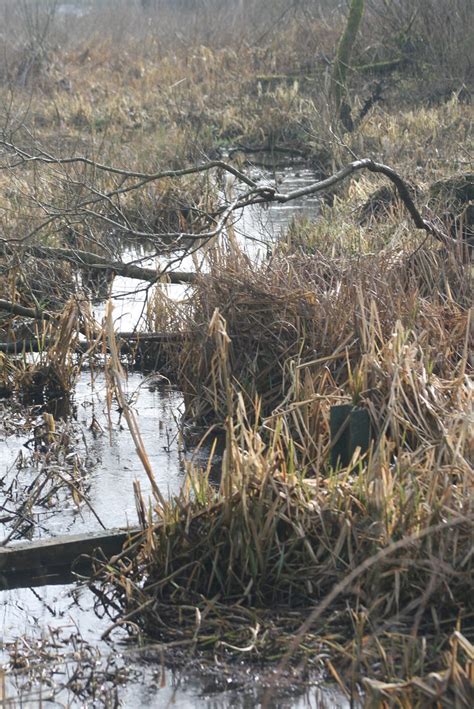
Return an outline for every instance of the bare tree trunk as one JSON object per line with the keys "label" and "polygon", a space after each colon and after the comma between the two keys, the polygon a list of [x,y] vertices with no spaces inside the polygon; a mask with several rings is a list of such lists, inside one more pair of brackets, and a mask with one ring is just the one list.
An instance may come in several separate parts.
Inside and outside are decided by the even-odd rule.
{"label": "bare tree trunk", "polygon": [[339,119],[344,123],[345,127],[351,130],[351,124],[350,109],[346,100],[347,86],[347,70],[350,68],[351,56],[364,11],[364,0],[351,0],[346,26],[338,45],[333,71],[332,80],[332,92],[334,97],[336,110]]}

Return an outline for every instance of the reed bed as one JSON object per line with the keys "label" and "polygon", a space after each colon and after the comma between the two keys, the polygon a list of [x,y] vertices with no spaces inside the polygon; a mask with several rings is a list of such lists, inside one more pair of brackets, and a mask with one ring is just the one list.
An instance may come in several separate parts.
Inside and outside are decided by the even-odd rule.
{"label": "reed bed", "polygon": [[[178,382],[184,393],[187,418],[207,425],[223,423],[228,415],[228,390],[222,383],[228,375],[233,392],[241,393],[249,410],[258,398],[262,418],[283,415],[286,421],[300,415],[302,444],[307,451],[308,440],[320,440],[325,429],[321,407],[325,404],[366,402],[377,430],[382,430],[388,403],[421,398],[428,401],[432,398],[416,390],[422,380],[437,380],[442,391],[446,379],[452,392],[458,391],[459,374],[465,371],[472,295],[469,264],[463,264],[456,254],[423,247],[417,251],[388,247],[378,254],[348,256],[322,248],[277,255],[256,269],[244,255],[235,252],[223,262],[218,259],[197,283],[191,306],[178,325],[188,334],[178,356]],[[407,433],[417,437],[417,410],[400,417],[407,423],[392,439],[404,441]],[[217,346],[215,332],[225,327],[225,357]],[[419,436],[431,436],[431,420],[425,420]],[[413,372],[413,378],[400,376],[397,371]],[[304,420],[320,426],[313,430],[304,425]]]}
{"label": "reed bed", "polygon": [[[93,363],[93,355],[101,352],[102,342],[102,333],[92,316],[90,305],[86,300],[73,297],[64,304],[60,313],[55,315],[49,311],[43,311],[43,320],[38,313],[37,320],[30,320],[18,325],[14,316],[5,315],[0,332],[13,346],[18,339],[18,348],[11,358],[1,353],[0,385],[5,396],[15,394],[26,404],[45,405],[47,409],[55,410],[55,404],[60,403],[56,418],[63,418],[59,412],[62,402],[68,410],[76,382],[81,370],[83,352],[91,364]],[[30,358],[24,348],[30,341],[35,343],[36,356]],[[81,332],[88,339],[88,348],[77,349]]]}
{"label": "reed bed", "polygon": [[[178,358],[178,377],[185,396],[187,417],[225,433],[226,444],[217,483],[210,467],[201,472],[189,464],[187,487],[173,501],[158,504],[155,518],[139,503],[144,529],[142,541],[105,566],[98,564],[94,583],[99,599],[116,623],[169,643],[213,653],[224,661],[243,656],[259,661],[302,659],[312,667],[324,667],[352,696],[363,677],[369,694],[380,690],[379,682],[401,682],[383,692],[415,697],[420,688],[413,679],[438,669],[455,631],[466,639],[458,659],[463,662],[473,636],[471,589],[474,580],[472,390],[469,355],[471,329],[469,268],[455,255],[425,245],[414,249],[392,249],[352,258],[334,251],[279,253],[256,269],[234,248],[230,255],[215,257],[210,269],[198,282],[192,303],[177,324],[189,334]],[[331,468],[330,408],[342,402],[368,409],[373,439],[368,453],[356,449],[348,466]],[[459,698],[466,694],[466,668],[444,684]]]}

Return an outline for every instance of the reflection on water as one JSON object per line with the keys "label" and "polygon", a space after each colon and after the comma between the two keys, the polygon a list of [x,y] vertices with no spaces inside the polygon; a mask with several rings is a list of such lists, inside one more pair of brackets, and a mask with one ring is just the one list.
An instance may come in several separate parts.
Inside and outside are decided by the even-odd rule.
{"label": "reflection on water", "polygon": [[[246,237],[262,241],[260,257],[266,257],[266,243],[272,244],[281,237],[292,219],[303,217],[309,219],[315,219],[319,211],[319,195],[313,195],[294,200],[285,204],[271,203],[268,208],[256,206],[244,210],[237,226],[237,231],[241,238],[241,242],[245,243]],[[279,192],[286,194],[309,185],[317,179],[313,170],[302,168],[298,171],[291,167],[275,172],[276,181]],[[268,173],[261,171],[251,175],[255,179],[268,178]],[[246,248],[251,250],[250,256],[254,254],[255,242],[250,241]],[[274,178],[271,183],[275,184]]]}
{"label": "reflection on water", "polygon": [[83,3],[70,3],[60,3],[56,8],[56,13],[60,16],[65,17],[78,18],[87,15],[91,8]]}
{"label": "reflection on water", "polygon": [[[44,536],[97,530],[101,528],[98,517],[106,529],[137,524],[133,491],[133,481],[138,480],[146,500],[150,492],[150,484],[138,457],[126,423],[114,403],[109,414],[107,407],[105,375],[101,372],[84,371],[79,378],[74,395],[76,419],[72,426],[75,433],[74,447],[88,470],[88,495],[93,511],[86,505],[77,506],[71,501],[57,509],[53,508],[33,510],[39,527],[34,533]],[[165,497],[177,493],[182,485],[183,476],[178,428],[182,399],[181,393],[168,386],[148,386],[146,377],[134,372],[128,374],[125,390],[134,410],[158,486]],[[17,469],[15,461],[19,455],[30,455],[30,448],[24,447],[31,436],[30,431],[16,435],[0,434],[0,458],[4,467],[3,490],[15,480],[25,487],[38,476],[40,461],[34,461]],[[7,531],[0,522],[0,536]]]}
{"label": "reflection on water", "polygon": [[[292,219],[303,217],[307,219],[316,219],[319,211],[319,196],[313,195],[282,204],[274,203],[264,207],[257,205],[250,206],[235,214],[233,229],[240,247],[255,263],[267,258],[272,247],[283,234]],[[114,279],[112,290],[114,309],[114,319],[117,331],[127,332],[133,330],[142,320],[145,313],[147,296],[150,289],[150,284],[119,276]],[[309,185],[317,179],[313,170],[302,168],[297,170],[293,167],[278,170],[272,175],[268,171],[253,169],[250,176],[257,181],[266,181],[277,185],[279,191],[285,194]],[[143,245],[137,248],[129,246],[123,256],[126,261],[140,261],[141,267],[160,269],[165,264],[161,258],[145,258]],[[171,299],[180,300],[187,298],[192,294],[192,288],[184,284],[170,284],[162,287]],[[190,272],[195,271],[195,262],[193,256],[185,256],[176,267],[176,270]],[[94,313],[99,321],[105,316],[105,303],[95,306]],[[204,271],[207,266],[203,263]]]}
{"label": "reflection on water", "polygon": [[[131,482],[138,480],[146,500],[151,492],[150,484],[138,457],[126,423],[115,405],[110,413],[112,424],[110,434],[108,428],[108,415],[105,396],[106,385],[103,375],[99,373],[94,380],[87,379],[87,373],[81,377],[76,392],[76,399],[78,410],[78,421],[87,433],[86,442],[88,456],[94,464],[90,495],[95,510],[106,527],[115,527],[136,522],[135,507]],[[159,389],[147,385],[147,379],[136,373],[129,373],[126,385],[126,392],[133,406],[137,421],[158,486],[165,497],[179,492],[184,476],[181,463],[178,429],[182,399],[180,392],[165,386]],[[99,435],[92,433],[90,429],[93,418],[105,431]],[[98,528],[92,517],[84,521],[84,529]]]}
{"label": "reflection on water", "polygon": [[[83,433],[79,446],[85,456],[91,469],[89,494],[95,513],[83,506],[79,515],[75,505],[57,512],[40,513],[44,535],[98,529],[98,516],[106,527],[122,526],[135,520],[135,508],[131,483],[137,478],[146,497],[149,493],[150,485],[137,456],[131,437],[118,412],[112,410],[110,431],[105,400],[106,387],[104,375],[82,372],[73,397],[77,413],[77,422]],[[162,494],[177,493],[183,479],[178,442],[178,428],[176,422],[180,415],[181,395],[171,388],[161,388],[151,392],[139,374],[130,373],[127,385],[129,396],[134,397],[134,405],[140,430]],[[279,237],[291,218],[298,215],[314,218],[317,214],[317,199],[306,198],[287,205],[272,204],[267,210],[257,206],[245,209],[235,222],[234,229],[240,244],[255,261],[266,257],[268,247]],[[114,322],[116,331],[132,331],[143,316],[150,284],[122,277],[116,277],[113,282]],[[311,171],[288,169],[276,173],[280,191],[289,192],[313,181],[315,176]],[[26,438],[8,436],[0,440],[0,452],[5,471],[10,470],[13,476],[12,463],[23,448]],[[171,298],[181,299],[192,295],[192,287],[184,285],[164,285]],[[194,270],[194,261],[188,256],[179,266],[179,270]],[[100,322],[105,313],[105,302],[95,306],[95,314]],[[159,267],[159,260],[154,258],[141,262],[146,267]],[[143,248],[140,253],[128,252],[126,259],[143,258]],[[251,174],[256,179],[268,177],[267,173],[255,171]],[[94,433],[91,429],[91,423],[97,424]],[[22,476],[27,476],[29,471],[22,471]],[[99,427],[103,432],[97,433]]]}

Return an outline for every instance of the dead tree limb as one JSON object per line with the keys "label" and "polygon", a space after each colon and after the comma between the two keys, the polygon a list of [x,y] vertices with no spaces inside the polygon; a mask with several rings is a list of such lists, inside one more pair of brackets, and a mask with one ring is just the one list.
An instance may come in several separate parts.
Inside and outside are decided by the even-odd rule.
{"label": "dead tree limb", "polygon": [[[179,344],[186,335],[182,332],[147,332],[138,331],[134,332],[117,332],[116,336],[121,352],[125,353],[129,352],[138,345],[159,345]],[[54,338],[39,338],[32,332],[30,338],[23,337],[16,340],[9,340],[0,342],[0,352],[7,354],[20,354],[24,352],[41,352],[48,348],[54,344]],[[91,339],[85,339],[76,341],[74,347],[76,351],[85,353],[89,350],[92,343]]]}
{"label": "dead tree limb", "polygon": [[251,187],[256,187],[256,182],[232,165],[220,160],[209,161],[200,165],[176,170],[169,170],[153,173],[146,173],[138,171],[133,171],[106,165],[83,156],[78,156],[66,158],[57,158],[43,151],[39,151],[35,156],[4,140],[0,140],[0,146],[17,156],[17,162],[7,165],[7,169],[30,163],[40,163],[59,166],[63,165],[82,164],[98,170],[126,178],[143,180],[149,182],[169,178],[176,178],[208,171],[216,168],[228,172],[244,183]]}
{"label": "dead tree limb", "polygon": [[[402,201],[410,215],[416,228],[421,229],[445,244],[453,244],[455,240],[430,221],[424,219],[415,204],[411,196],[406,181],[394,170],[388,166],[376,162],[371,159],[363,159],[354,161],[341,169],[330,177],[286,194],[277,192],[275,188],[267,186],[257,199],[250,199],[246,204],[272,202],[285,203],[303,197],[326,191],[351,175],[363,169],[367,169],[371,172],[383,174],[394,184]],[[246,205],[240,204],[241,208]]]}
{"label": "dead tree limb", "polygon": [[[125,179],[135,179],[140,181],[119,191],[139,189],[148,182],[168,177],[178,177],[205,172],[216,169],[229,173],[250,189],[232,202],[223,205],[211,215],[212,219],[217,219],[215,228],[205,233],[152,234],[132,230],[107,216],[86,208],[90,201],[83,202],[76,206],[76,213],[95,217],[104,220],[115,227],[139,237],[158,237],[177,240],[168,246],[169,250],[187,249],[187,240],[194,240],[198,245],[218,236],[223,230],[231,214],[236,211],[252,204],[264,204],[272,202],[285,203],[296,199],[328,190],[349,176],[363,169],[382,174],[394,184],[416,227],[423,230],[444,244],[452,244],[456,241],[433,222],[424,219],[413,201],[405,180],[393,168],[369,159],[362,159],[354,161],[327,178],[300,189],[284,194],[271,185],[258,183],[233,166],[223,161],[210,161],[197,166],[154,173],[145,173],[125,170],[102,164],[84,157],[56,158],[41,151],[36,155],[32,155],[10,143],[0,140],[0,144],[17,157],[17,162],[6,166],[10,168],[36,162],[57,166],[81,163],[101,171],[119,175]],[[116,192],[108,193],[96,193],[93,202],[108,201]],[[43,225],[50,224],[52,220],[66,215],[60,211],[56,214],[50,215]],[[43,227],[35,228],[35,234]]]}
{"label": "dead tree limb", "polygon": [[[93,253],[75,249],[58,248],[35,245],[30,245],[21,253],[22,259],[26,254],[39,259],[47,259],[64,260],[78,267],[102,271],[111,271],[118,275],[133,279],[154,283],[164,277],[171,283],[192,283],[195,279],[195,274],[191,272],[162,271],[117,261],[112,261],[105,257]],[[13,256],[15,251],[6,244],[0,244],[0,254]]]}
{"label": "dead tree limb", "polygon": [[16,315],[37,320],[52,320],[55,316],[47,311],[42,311],[36,308],[25,307],[6,300],[0,299],[0,310],[10,315]]}

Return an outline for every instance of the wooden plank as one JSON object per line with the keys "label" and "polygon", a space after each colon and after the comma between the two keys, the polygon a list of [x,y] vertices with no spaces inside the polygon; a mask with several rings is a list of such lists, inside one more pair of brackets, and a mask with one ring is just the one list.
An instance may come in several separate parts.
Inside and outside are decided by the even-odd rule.
{"label": "wooden plank", "polygon": [[[148,346],[154,345],[158,347],[162,344],[179,343],[183,341],[184,337],[184,333],[166,333],[144,332],[117,332],[116,337],[121,354],[126,354],[130,352],[132,348]],[[54,342],[53,338],[38,339],[32,333],[31,337],[19,339],[15,341],[0,342],[0,352],[8,354],[20,355],[26,352],[42,352],[49,348]],[[78,352],[87,352],[91,346],[91,341],[81,340],[74,343],[74,350]]]}
{"label": "wooden plank", "polygon": [[350,417],[353,406],[350,404],[344,404],[342,405],[332,406],[330,410],[331,453],[331,466],[336,469],[338,465],[345,467],[350,460],[349,446],[350,430]]}
{"label": "wooden plank", "polygon": [[[108,558],[121,552],[125,544],[142,531],[138,528],[125,529],[106,530],[99,532],[93,533],[62,536],[25,542],[6,547],[0,547],[0,589],[11,588],[16,576],[24,578],[20,585],[25,585],[25,576],[32,579],[45,577],[51,575],[70,572],[76,560],[83,555],[89,556],[99,549]],[[42,585],[33,583],[30,585]]]}
{"label": "wooden plank", "polygon": [[351,459],[357,447],[360,448],[362,454],[366,453],[369,449],[371,441],[371,426],[369,414],[366,408],[356,408],[351,412],[350,425],[350,433],[349,450]]}

